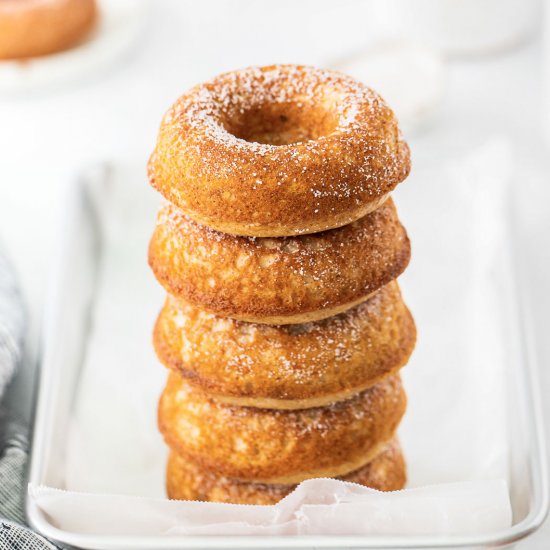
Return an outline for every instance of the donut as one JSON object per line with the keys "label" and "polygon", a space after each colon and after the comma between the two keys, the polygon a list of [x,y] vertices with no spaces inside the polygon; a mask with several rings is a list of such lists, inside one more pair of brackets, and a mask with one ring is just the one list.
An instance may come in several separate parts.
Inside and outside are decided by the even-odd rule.
{"label": "donut", "polygon": [[226,405],[195,389],[176,373],[171,373],[159,403],[158,424],[168,446],[184,458],[192,461],[202,468],[230,478],[260,483],[295,484],[312,477],[333,477],[345,475],[360,468],[372,460],[392,438],[406,407],[406,397],[398,375],[390,377],[350,399],[324,407],[292,411],[274,410]]}
{"label": "donut", "polygon": [[347,399],[394,373],[405,365],[414,347],[416,334],[413,318],[401,298],[397,282],[391,282],[361,304],[337,316],[307,324],[274,326],[262,324],[253,324],[215,316],[169,295],[155,325],[153,341],[158,357],[163,364],[181,374],[193,386],[227,404],[274,409],[299,409],[323,406],[333,402]]}
{"label": "donut", "polygon": [[223,74],[188,91],[169,109],[161,124],[156,146],[148,164],[148,176],[153,187],[194,221],[222,232],[243,236],[276,237],[319,232],[349,224],[379,207],[393,189],[408,176],[410,168],[409,148],[402,137],[394,114],[377,93],[350,77],[337,72],[296,65],[273,65],[265,67],[254,67]]}
{"label": "donut", "polygon": [[271,324],[297,324],[323,319],[340,313],[360,303],[403,272],[410,260],[410,244],[405,230],[399,221],[391,198],[375,211],[346,226],[315,234],[274,239],[233,236],[215,231],[193,222],[177,208],[169,204],[161,208],[149,248],[149,263],[156,277],[168,292],[195,306],[217,315],[252,322]]}
{"label": "donut", "polygon": [[[193,463],[181,457],[177,453],[171,452],[167,463],[166,486],[168,498],[180,500],[191,500],[208,501],[241,504],[271,505],[276,503],[293,491],[296,485],[273,485],[239,481],[211,473],[202,469]],[[398,442],[395,438],[369,463],[357,470],[339,478],[343,480],[367,486],[380,491],[393,491],[402,489],[406,482],[406,465]]]}
{"label": "donut", "polygon": [[35,57],[53,53],[67,49],[73,46],[87,34],[93,27],[97,19],[98,12],[95,0],[0,0],[0,59],[21,59]]}

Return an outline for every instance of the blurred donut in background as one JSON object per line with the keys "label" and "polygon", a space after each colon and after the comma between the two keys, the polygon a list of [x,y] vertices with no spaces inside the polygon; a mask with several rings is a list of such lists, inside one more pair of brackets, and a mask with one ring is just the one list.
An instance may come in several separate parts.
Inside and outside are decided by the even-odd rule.
{"label": "blurred donut in background", "polygon": [[98,18],[98,12],[95,0],[0,0],[0,59],[6,60],[23,59],[42,56],[71,48],[88,35],[95,25]]}

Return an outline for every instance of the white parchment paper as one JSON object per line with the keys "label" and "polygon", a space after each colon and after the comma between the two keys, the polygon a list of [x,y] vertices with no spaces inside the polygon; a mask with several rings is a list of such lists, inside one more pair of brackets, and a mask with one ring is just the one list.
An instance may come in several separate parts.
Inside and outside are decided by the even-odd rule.
{"label": "white parchment paper", "polygon": [[421,166],[395,194],[396,204],[413,243],[413,261],[401,280],[404,296],[418,323],[418,347],[403,374],[409,398],[408,412],[399,431],[409,467],[408,489],[386,495],[357,485],[333,480],[309,480],[276,506],[266,507],[171,501],[164,499],[164,464],[167,452],[156,427],[156,404],[167,374],[152,352],[151,328],[164,296],[146,265],[146,250],[159,200],[124,169],[101,198],[104,250],[90,338],[67,445],[65,462],[60,464],[62,487],[30,487],[30,497],[60,528],[80,533],[140,535],[209,534],[416,534],[471,535],[503,529],[512,523],[507,484],[509,477],[506,399],[506,356],[505,301],[510,300],[505,249],[506,190],[511,173],[508,143],[495,139],[453,160],[422,159]]}

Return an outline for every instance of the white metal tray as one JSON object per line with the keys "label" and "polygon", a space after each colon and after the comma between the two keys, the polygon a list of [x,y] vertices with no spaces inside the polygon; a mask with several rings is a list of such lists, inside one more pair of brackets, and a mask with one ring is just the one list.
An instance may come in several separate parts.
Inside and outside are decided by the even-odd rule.
{"label": "white metal tray", "polygon": [[[514,522],[509,529],[480,536],[445,537],[441,536],[398,537],[392,536],[358,537],[253,537],[185,536],[148,537],[85,535],[61,530],[29,500],[26,506],[29,522],[37,531],[60,544],[82,548],[107,549],[254,548],[397,548],[401,549],[438,548],[502,548],[522,539],[539,527],[546,515],[548,507],[548,482],[535,362],[525,306],[517,293],[514,297],[514,331],[518,341],[512,344],[518,352],[511,374],[512,380],[509,399],[512,446],[510,460],[511,468],[510,483]],[[102,177],[102,170],[92,180],[84,179],[71,186],[59,242],[59,253],[56,258],[50,299],[46,315],[40,381],[35,423],[29,481],[34,484],[62,488],[62,481],[56,477],[56,465],[64,460],[64,446],[75,391],[85,352],[98,265],[102,252],[101,229],[97,212],[97,186]],[[60,306],[71,303],[70,308]]]}

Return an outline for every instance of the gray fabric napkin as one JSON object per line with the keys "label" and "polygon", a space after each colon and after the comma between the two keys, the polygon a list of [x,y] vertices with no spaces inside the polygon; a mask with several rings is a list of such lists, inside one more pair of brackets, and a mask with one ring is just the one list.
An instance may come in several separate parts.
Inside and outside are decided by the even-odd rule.
{"label": "gray fabric napkin", "polygon": [[20,361],[22,352],[22,342],[24,331],[25,315],[21,297],[13,271],[7,260],[0,250],[0,398],[4,393],[7,385],[11,380]]}
{"label": "gray fabric napkin", "polygon": [[26,467],[28,455],[28,441],[29,427],[16,417],[6,404],[5,395],[21,361],[25,328],[25,311],[14,273],[4,255],[0,252],[0,550],[43,550],[56,548],[44,538],[25,527],[24,498],[26,490]]}

